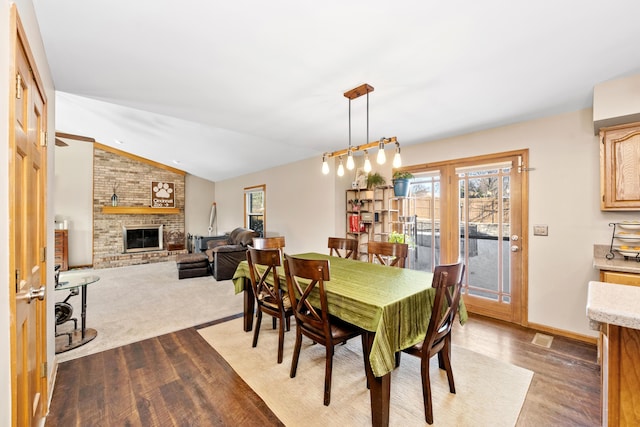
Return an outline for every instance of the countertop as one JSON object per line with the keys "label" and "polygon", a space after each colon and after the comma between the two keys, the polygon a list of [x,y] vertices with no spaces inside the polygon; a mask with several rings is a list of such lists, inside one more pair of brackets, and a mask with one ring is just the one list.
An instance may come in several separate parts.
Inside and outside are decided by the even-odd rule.
{"label": "countertop", "polygon": [[636,286],[623,285],[594,281],[590,281],[588,285],[587,316],[590,319],[592,328],[598,330],[600,322],[640,330],[640,287]]}
{"label": "countertop", "polygon": [[640,264],[637,260],[621,256],[617,251],[613,251],[614,259],[607,259],[606,257],[609,253],[610,247],[607,245],[594,245],[593,262],[594,269],[629,273],[640,274]]}

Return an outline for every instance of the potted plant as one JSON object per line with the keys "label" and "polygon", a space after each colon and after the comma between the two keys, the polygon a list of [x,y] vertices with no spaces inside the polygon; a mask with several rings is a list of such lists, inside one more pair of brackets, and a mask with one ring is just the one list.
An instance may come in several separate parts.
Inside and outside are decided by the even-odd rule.
{"label": "potted plant", "polygon": [[386,184],[386,179],[377,172],[374,173],[369,173],[367,176],[367,189],[372,189],[379,186]]}
{"label": "potted plant", "polygon": [[364,204],[364,200],[359,199],[355,198],[356,199],[352,199],[348,200],[348,203],[352,205],[352,211],[359,211],[361,206]]}
{"label": "potted plant", "polygon": [[409,245],[409,247],[415,247],[413,243],[413,239],[408,235],[396,232],[397,231],[393,231],[389,234],[388,241],[391,243],[405,243]]}
{"label": "potted plant", "polygon": [[402,171],[394,171],[393,177],[394,195],[397,197],[407,197],[410,189],[409,180],[415,177],[410,172]]}

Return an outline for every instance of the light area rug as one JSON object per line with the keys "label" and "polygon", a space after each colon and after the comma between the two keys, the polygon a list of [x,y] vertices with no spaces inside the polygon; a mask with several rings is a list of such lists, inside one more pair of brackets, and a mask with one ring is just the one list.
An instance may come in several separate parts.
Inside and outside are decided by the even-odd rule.
{"label": "light area rug", "polygon": [[[277,346],[277,332],[271,328],[271,320],[263,319],[257,348],[251,348],[253,332],[243,332],[241,318],[198,330],[203,337],[265,402],[284,424],[290,426],[371,426],[370,397],[366,384],[360,339],[352,339],[345,345],[337,346],[334,356],[331,401],[330,407],[323,406],[325,351],[322,345],[313,345],[304,336],[296,378],[290,378],[289,373],[295,338],[294,326],[285,334],[284,359],[282,364],[276,364]],[[437,367],[437,358],[432,358],[430,368],[435,426],[515,426],[534,372],[477,353],[455,345],[452,350],[452,363],[457,394],[450,394],[446,374]],[[391,382],[390,426],[408,426],[425,425],[419,358],[404,354],[399,368],[393,370]]]}
{"label": "light area rug", "polygon": [[[84,270],[87,274],[95,274],[101,278],[98,282],[88,285],[86,326],[97,330],[97,337],[92,341],[78,348],[57,354],[58,362],[62,362],[208,322],[239,313],[243,310],[243,295],[235,295],[232,281],[217,281],[211,276],[184,279],[179,280],[175,262],[156,263],[106,269]],[[74,309],[74,314],[80,327],[81,298],[78,294],[69,300]],[[54,293],[56,301],[62,301],[68,295],[68,291],[61,290]],[[58,330],[73,329],[72,322],[60,326]]]}

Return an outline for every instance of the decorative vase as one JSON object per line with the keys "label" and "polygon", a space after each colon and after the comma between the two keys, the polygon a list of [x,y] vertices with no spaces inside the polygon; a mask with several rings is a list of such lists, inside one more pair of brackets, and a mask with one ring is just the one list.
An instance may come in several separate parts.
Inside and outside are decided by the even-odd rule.
{"label": "decorative vase", "polygon": [[118,206],[118,196],[114,193],[111,198],[111,201],[113,207]]}
{"label": "decorative vase", "polygon": [[409,188],[410,188],[408,179],[397,179],[393,180],[394,191],[394,195],[397,197],[407,197],[409,192]]}

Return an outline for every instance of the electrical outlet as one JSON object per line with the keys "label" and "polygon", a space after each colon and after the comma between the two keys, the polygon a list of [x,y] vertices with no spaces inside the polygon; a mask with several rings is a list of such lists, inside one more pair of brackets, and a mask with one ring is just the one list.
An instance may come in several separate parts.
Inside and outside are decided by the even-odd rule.
{"label": "electrical outlet", "polygon": [[533,232],[534,236],[548,236],[548,226],[546,225],[534,225],[533,228]]}

